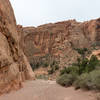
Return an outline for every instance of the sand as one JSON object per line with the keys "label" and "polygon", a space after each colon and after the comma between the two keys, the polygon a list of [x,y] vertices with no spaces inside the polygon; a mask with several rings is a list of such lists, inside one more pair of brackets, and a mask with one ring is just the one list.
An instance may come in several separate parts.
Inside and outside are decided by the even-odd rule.
{"label": "sand", "polygon": [[94,93],[90,91],[77,90],[77,91],[72,87],[70,87],[66,88],[61,86],[55,83],[57,82],[53,81],[48,81],[40,80],[37,80],[33,81],[28,81],[24,83],[23,84],[23,88],[17,91],[14,91],[8,94],[5,94],[0,97],[0,100],[96,100],[95,93]]}

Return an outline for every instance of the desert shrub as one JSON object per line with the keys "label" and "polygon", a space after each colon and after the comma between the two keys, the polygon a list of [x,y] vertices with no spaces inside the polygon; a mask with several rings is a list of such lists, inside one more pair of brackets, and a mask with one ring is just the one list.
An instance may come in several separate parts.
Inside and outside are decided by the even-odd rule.
{"label": "desert shrub", "polygon": [[100,94],[99,92],[96,96],[96,100],[100,100]]}
{"label": "desert shrub", "polygon": [[80,75],[84,73],[88,73],[94,70],[95,68],[96,70],[97,65],[99,68],[100,64],[99,65],[100,62],[97,58],[96,56],[91,56],[90,60],[89,60],[86,58],[82,59],[78,58],[77,61],[77,63],[71,64],[73,65],[69,67],[65,67],[60,71],[60,75],[62,75],[66,73],[66,74],[75,73]]}
{"label": "desert shrub", "polygon": [[91,89],[100,90],[100,70],[95,70],[91,72],[90,71],[89,78],[91,81],[89,87]]}
{"label": "desert shrub", "polygon": [[58,65],[57,61],[53,60],[50,64],[50,67],[52,67],[56,65]]}
{"label": "desert shrub", "polygon": [[88,49],[86,48],[74,48],[74,50],[76,50],[81,56],[83,60],[85,56],[88,51]]}
{"label": "desert shrub", "polygon": [[41,79],[48,80],[48,76],[46,75],[38,75],[34,76],[38,79]]}
{"label": "desert shrub", "polygon": [[34,70],[39,68],[40,64],[38,63],[34,64],[36,63],[32,64],[34,63],[30,63],[31,66],[33,70],[34,72]]}
{"label": "desert shrub", "polygon": [[96,56],[92,55],[90,59],[87,59],[84,55],[87,50],[83,49],[85,50],[80,50],[79,48],[79,51],[82,55],[82,57],[78,58],[76,63],[73,63],[72,66],[68,67],[64,67],[60,72],[60,74],[57,80],[57,83],[63,86],[65,86],[74,85],[76,89],[80,88],[84,89],[93,90],[100,90],[100,62],[97,58]]}
{"label": "desert shrub", "polygon": [[86,69],[88,65],[89,61],[87,58],[83,58],[85,59],[82,59],[78,66],[79,68],[79,75],[81,75],[81,74],[86,72]]}
{"label": "desert shrub", "polygon": [[54,73],[54,69],[52,68],[48,70],[48,74],[53,74]]}
{"label": "desert shrub", "polygon": [[[41,67],[46,68],[48,69],[50,65],[50,70],[49,70],[50,73],[52,73],[59,69],[59,62],[58,61],[56,61],[56,59],[52,55],[48,54],[45,55],[45,56],[42,56],[42,57],[33,57],[31,62],[30,62],[30,64],[33,70],[33,71]],[[47,67],[48,67],[48,68]]]}
{"label": "desert shrub", "polygon": [[48,75],[36,75],[35,77],[38,79],[48,80],[49,79]]}
{"label": "desert shrub", "polygon": [[85,67],[84,66],[85,70],[84,71],[88,73],[94,70],[98,67],[100,67],[100,62],[97,58],[96,56],[92,55],[90,59],[87,63]]}
{"label": "desert shrub", "polygon": [[68,86],[72,85],[76,88],[75,89],[83,88],[81,89],[94,90],[100,90],[100,70],[95,70],[89,73],[84,73],[79,76],[77,75],[79,74],[72,73],[74,74],[69,73],[71,74],[64,74],[58,77],[57,79],[57,83],[63,86]]}
{"label": "desert shrub", "polygon": [[88,89],[88,84],[87,86],[88,78],[88,73],[83,73],[85,74],[80,75],[73,84],[75,87],[75,89],[81,88],[86,89]]}
{"label": "desert shrub", "polygon": [[[96,56],[92,55],[90,59],[90,60],[86,58],[83,59],[79,58],[77,59],[77,63],[74,63],[75,66],[79,68],[79,73],[78,71],[79,75],[80,75],[84,73],[88,73],[92,71],[98,67],[100,67],[100,62],[97,58]],[[73,65],[72,64],[72,66],[73,66]]]}
{"label": "desert shrub", "polygon": [[48,67],[49,65],[49,63],[47,62],[45,62],[42,64],[44,68]]}
{"label": "desert shrub", "polygon": [[65,67],[60,71],[60,75],[67,74],[74,74],[72,73],[78,74],[79,70],[80,69],[76,66],[72,66],[70,67]]}
{"label": "desert shrub", "polygon": [[85,73],[79,76],[75,82],[74,81],[74,85],[76,89],[79,88],[91,90],[100,90],[100,70],[95,70],[89,73]]}
{"label": "desert shrub", "polygon": [[55,61],[53,61],[50,65],[50,69],[48,70],[48,74],[52,74],[58,70],[59,70],[59,66],[57,62]]}
{"label": "desert shrub", "polygon": [[60,71],[60,76],[64,74],[67,74],[67,68],[65,67],[61,70]]}
{"label": "desert shrub", "polygon": [[83,73],[88,73],[94,70],[94,68],[95,70],[97,66],[100,66],[100,62],[95,55],[92,55],[89,61],[86,57],[86,56],[89,51],[87,48],[76,48],[78,49],[74,49],[81,55],[81,57],[77,59],[77,63],[73,63],[78,67],[79,67],[79,74],[81,75]]}
{"label": "desert shrub", "polygon": [[72,85],[75,80],[77,76],[76,74],[65,74],[61,75],[61,76],[57,78],[56,82],[61,85],[64,86],[66,86],[67,87]]}
{"label": "desert shrub", "polygon": [[59,65],[55,65],[54,68],[55,66],[55,71],[58,70],[59,70]]}

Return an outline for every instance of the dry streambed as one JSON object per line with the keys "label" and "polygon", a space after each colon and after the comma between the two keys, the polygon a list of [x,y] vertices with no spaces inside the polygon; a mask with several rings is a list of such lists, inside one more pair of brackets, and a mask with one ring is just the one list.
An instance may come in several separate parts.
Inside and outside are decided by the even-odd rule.
{"label": "dry streambed", "polygon": [[55,83],[57,82],[53,81],[48,81],[40,80],[36,80],[34,81],[28,81],[23,84],[24,86],[24,87],[16,92],[14,91],[8,94],[2,95],[0,98],[0,100],[96,100],[96,97],[94,93],[92,92],[88,92],[80,90],[76,90],[78,91],[74,90],[74,88],[72,87],[66,88],[62,87]]}

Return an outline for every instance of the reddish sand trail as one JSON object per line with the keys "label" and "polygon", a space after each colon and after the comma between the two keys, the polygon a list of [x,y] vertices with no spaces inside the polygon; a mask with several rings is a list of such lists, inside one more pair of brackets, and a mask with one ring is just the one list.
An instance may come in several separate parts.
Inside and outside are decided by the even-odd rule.
{"label": "reddish sand trail", "polygon": [[40,80],[36,80],[34,81],[28,81],[24,83],[24,87],[16,92],[15,91],[8,94],[2,95],[0,98],[0,100],[96,100],[95,97],[94,93],[90,92],[87,92],[80,90],[75,91],[73,87],[66,88],[62,87],[55,83],[57,82],[53,81],[48,81]]}

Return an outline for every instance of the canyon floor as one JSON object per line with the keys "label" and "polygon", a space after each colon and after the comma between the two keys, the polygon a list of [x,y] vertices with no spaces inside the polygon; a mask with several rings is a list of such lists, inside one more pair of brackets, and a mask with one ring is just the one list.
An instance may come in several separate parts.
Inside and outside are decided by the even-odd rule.
{"label": "canyon floor", "polygon": [[37,80],[33,81],[28,81],[24,83],[23,84],[23,88],[17,91],[18,92],[14,91],[8,94],[2,95],[0,98],[0,100],[96,100],[96,98],[95,93],[87,91],[77,90],[77,91],[72,87],[66,88],[59,86],[61,85],[56,84],[56,82],[54,81],[48,81],[40,80]]}

